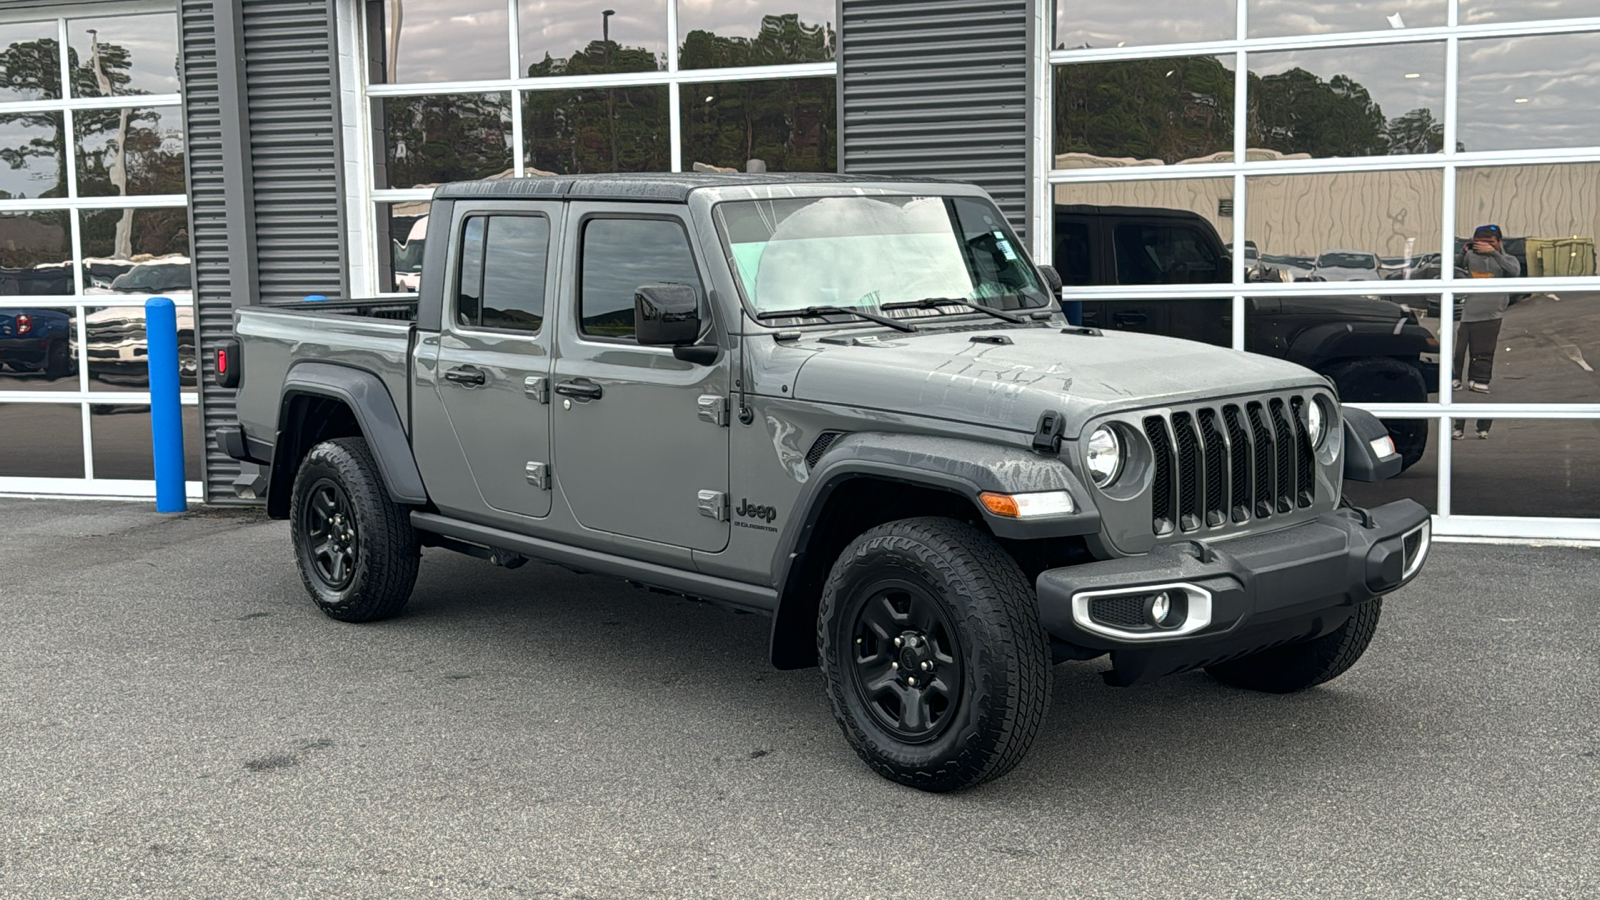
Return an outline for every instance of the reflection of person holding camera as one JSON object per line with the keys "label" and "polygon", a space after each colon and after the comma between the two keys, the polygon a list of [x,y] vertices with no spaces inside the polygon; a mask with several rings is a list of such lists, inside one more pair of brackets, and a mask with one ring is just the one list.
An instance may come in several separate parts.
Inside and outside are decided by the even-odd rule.
{"label": "reflection of person holding camera", "polygon": [[[1509,293],[1473,293],[1460,296],[1461,313],[1454,356],[1454,389],[1461,390],[1463,369],[1470,349],[1470,366],[1466,371],[1468,390],[1487,394],[1492,376],[1495,351],[1504,313],[1509,305]],[[1473,278],[1508,278],[1521,276],[1521,265],[1517,259],[1503,250],[1501,229],[1490,223],[1475,229],[1471,243],[1463,248],[1456,261],[1457,268]],[[1477,434],[1480,439],[1487,439],[1492,420],[1478,419]],[[1454,420],[1453,437],[1459,439],[1464,436],[1465,420]]]}

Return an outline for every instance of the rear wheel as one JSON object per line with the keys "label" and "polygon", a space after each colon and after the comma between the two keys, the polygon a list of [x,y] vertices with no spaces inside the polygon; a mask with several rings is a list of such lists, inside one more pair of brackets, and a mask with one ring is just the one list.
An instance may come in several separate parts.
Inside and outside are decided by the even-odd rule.
{"label": "rear wheel", "polygon": [[1006,773],[1024,757],[1042,723],[1050,692],[1050,651],[1034,605],[1033,592],[1018,566],[988,535],[967,524],[943,518],[915,518],[888,523],[865,532],[846,547],[831,571],[819,608],[818,653],[835,715],[851,747],[880,775],[928,791],[948,791],[976,785]]}
{"label": "rear wheel", "polygon": [[1270,649],[1235,660],[1206,668],[1208,674],[1232,686],[1273,693],[1290,693],[1306,689],[1331,680],[1348,670],[1365,652],[1377,627],[1381,612],[1382,599],[1376,599],[1357,607],[1345,624],[1326,635],[1309,641]]}
{"label": "rear wheel", "polygon": [[[1406,403],[1426,402],[1428,398],[1428,385],[1418,369],[1399,360],[1385,357],[1372,357],[1341,362],[1323,369],[1323,373],[1333,380],[1338,390],[1340,402],[1374,403],[1383,402]],[[1384,422],[1402,459],[1402,469],[1410,468],[1425,455],[1428,436],[1427,420],[1411,419],[1391,419]]]}
{"label": "rear wheel", "polygon": [[326,615],[342,621],[363,622],[395,616],[408,601],[417,574],[420,548],[406,508],[390,499],[374,459],[363,438],[347,437],[320,443],[309,451],[296,474],[291,497],[291,535],[302,579],[309,594]]}
{"label": "rear wheel", "polygon": [[70,374],[71,366],[70,350],[65,340],[52,344],[48,349],[44,369],[46,377],[51,380],[57,380]]}

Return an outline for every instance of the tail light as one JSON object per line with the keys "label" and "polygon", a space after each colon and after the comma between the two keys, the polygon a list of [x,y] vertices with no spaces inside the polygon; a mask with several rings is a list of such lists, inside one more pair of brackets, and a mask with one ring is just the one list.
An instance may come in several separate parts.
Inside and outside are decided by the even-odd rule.
{"label": "tail light", "polygon": [[29,333],[32,328],[32,324],[31,315],[22,313],[15,316],[14,320],[16,328],[16,334],[20,336]]}
{"label": "tail light", "polygon": [[215,352],[215,361],[216,365],[215,382],[218,386],[226,388],[235,388],[239,384],[241,360],[238,339],[230,339],[223,342]]}

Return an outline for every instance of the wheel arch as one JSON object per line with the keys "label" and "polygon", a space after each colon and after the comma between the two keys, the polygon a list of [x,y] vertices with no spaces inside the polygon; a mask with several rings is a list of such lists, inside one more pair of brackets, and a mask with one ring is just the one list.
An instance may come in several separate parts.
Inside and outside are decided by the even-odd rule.
{"label": "wheel arch", "polygon": [[290,369],[283,387],[267,497],[268,514],[275,518],[287,517],[294,474],[308,450],[319,442],[340,437],[360,436],[365,439],[379,468],[387,492],[397,503],[424,504],[428,498],[397,408],[382,380],[370,372],[331,363],[303,362]]}

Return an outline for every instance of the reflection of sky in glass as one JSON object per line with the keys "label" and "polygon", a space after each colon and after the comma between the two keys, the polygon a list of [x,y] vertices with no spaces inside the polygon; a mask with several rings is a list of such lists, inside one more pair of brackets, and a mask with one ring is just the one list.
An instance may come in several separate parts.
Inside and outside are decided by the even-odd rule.
{"label": "reflection of sky in glass", "polygon": [[[1442,42],[1400,46],[1389,45],[1249,54],[1248,65],[1253,76],[1271,76],[1299,68],[1317,75],[1326,83],[1338,76],[1346,76],[1366,90],[1390,123],[1415,110],[1427,109],[1435,123],[1443,123],[1445,68],[1445,46]],[[1254,118],[1256,103],[1251,103]],[[1413,148],[1410,152],[1424,152]]]}
{"label": "reflection of sky in glass", "polygon": [[[168,14],[125,16],[69,20],[68,25],[68,46],[74,52],[79,66],[86,68],[85,81],[95,84],[94,72],[90,69],[92,42],[117,45],[127,50],[130,64],[125,73],[131,78],[127,84],[113,87],[112,94],[159,93],[176,93],[180,90],[177,72],[178,45],[176,15]],[[105,92],[95,88],[89,96],[102,96]]]}
{"label": "reflection of sky in glass", "polygon": [[[5,151],[21,164],[17,168],[7,162],[0,162],[0,191],[11,197],[36,197],[58,186],[60,178],[60,147],[63,116],[58,112],[0,115],[0,151]],[[44,147],[34,146],[33,141],[47,141]],[[60,195],[65,195],[63,184]]]}
{"label": "reflection of sky in glass", "polygon": [[[603,18],[600,6],[589,4],[579,6],[568,0],[519,0],[520,53],[523,73],[548,55],[554,59],[565,59],[603,38]],[[657,68],[666,66],[666,0],[646,0],[642,2],[613,4],[616,13],[608,18],[609,39],[620,47],[645,49],[658,60]]]}
{"label": "reflection of sky in glass", "polygon": [[1578,34],[1460,42],[1459,109],[1458,137],[1468,151],[1600,146],[1600,118],[1595,117],[1595,98],[1600,95],[1600,54],[1595,51],[1600,34]]}
{"label": "reflection of sky in glass", "polygon": [[1135,16],[1125,6],[1087,0],[1057,0],[1053,46],[1058,49],[1099,48],[1232,39],[1236,32],[1236,8],[1234,0],[1143,0]]}
{"label": "reflection of sky in glass", "polygon": [[[394,83],[410,83],[505,78],[509,76],[509,30],[506,4],[500,0],[388,0],[381,6],[385,11],[385,39],[390,43],[373,55],[390,60],[390,71],[373,80]],[[394,31],[399,18],[398,41]]]}
{"label": "reflection of sky in glass", "polygon": [[1600,15],[1600,5],[1593,0],[1460,0],[1459,22],[1464,25],[1474,24],[1514,22],[1595,16]]}
{"label": "reflection of sky in glass", "polygon": [[1446,0],[1250,0],[1248,11],[1248,37],[1286,36],[1340,32],[1377,31],[1446,24]]}
{"label": "reflection of sky in glass", "polygon": [[[0,101],[21,101],[56,98],[60,96],[59,55],[51,54],[48,60],[41,60],[33,53],[21,54],[19,60],[25,64],[16,71],[4,71],[8,68],[6,61],[0,61]],[[49,39],[53,48],[58,36],[56,21],[0,25],[0,47],[9,48],[9,57],[17,58],[18,45]]]}

